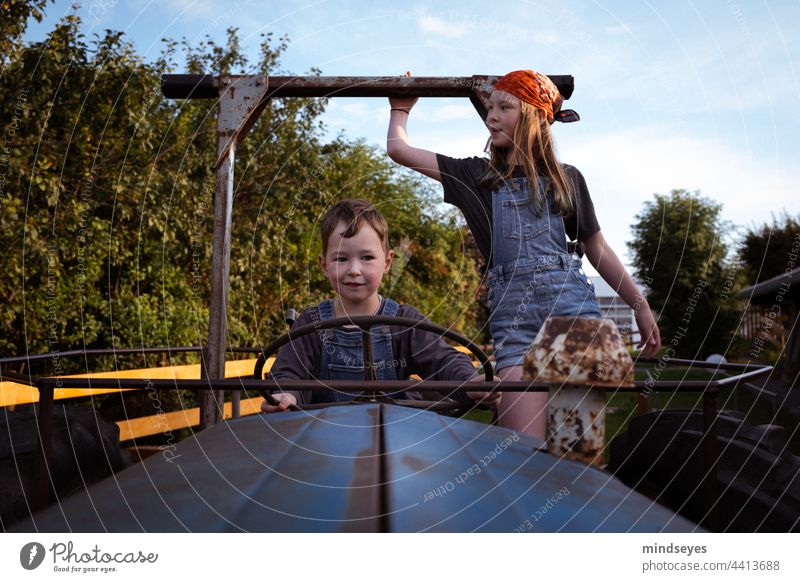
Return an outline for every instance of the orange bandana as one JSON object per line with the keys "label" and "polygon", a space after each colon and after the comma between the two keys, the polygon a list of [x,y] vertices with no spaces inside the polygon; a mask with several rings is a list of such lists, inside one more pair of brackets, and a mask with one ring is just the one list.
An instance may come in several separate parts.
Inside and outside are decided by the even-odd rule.
{"label": "orange bandana", "polygon": [[531,105],[544,112],[549,123],[553,123],[554,120],[565,121],[572,121],[578,119],[566,118],[578,115],[570,110],[554,113],[554,108],[561,98],[558,88],[548,77],[532,70],[519,70],[508,73],[504,76],[494,85],[494,89],[504,91]]}

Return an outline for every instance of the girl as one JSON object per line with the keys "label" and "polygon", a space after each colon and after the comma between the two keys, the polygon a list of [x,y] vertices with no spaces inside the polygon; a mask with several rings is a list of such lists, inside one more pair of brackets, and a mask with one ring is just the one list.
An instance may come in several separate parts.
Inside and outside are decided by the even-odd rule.
{"label": "girl", "polygon": [[[490,329],[495,347],[496,365],[501,380],[521,380],[523,357],[548,315],[601,317],[592,285],[581,269],[581,260],[566,239],[581,243],[591,264],[634,311],[642,339],[643,357],[653,357],[660,347],[660,334],[648,304],[614,252],[605,244],[584,178],[575,167],[558,163],[549,127],[555,121],[575,121],[579,117],[571,110],[560,111],[563,99],[551,79],[533,70],[509,72],[496,83],[490,97],[486,122],[490,135],[487,146],[489,158],[456,159],[410,146],[405,125],[417,98],[389,98],[391,110],[387,139],[387,154],[396,162],[443,183],[444,201],[460,208],[490,268],[489,275]],[[506,394],[500,403],[499,416],[502,426],[545,438],[547,393]]]}

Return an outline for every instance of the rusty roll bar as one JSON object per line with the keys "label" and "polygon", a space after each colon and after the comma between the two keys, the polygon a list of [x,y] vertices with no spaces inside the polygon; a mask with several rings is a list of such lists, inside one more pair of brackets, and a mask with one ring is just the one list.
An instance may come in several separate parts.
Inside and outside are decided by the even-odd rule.
{"label": "rusty roll bar", "polygon": [[[474,75],[469,77],[406,77],[402,76],[384,77],[362,76],[268,76],[269,88],[266,97],[389,97],[472,97],[476,91],[487,91],[499,76],[493,75]],[[224,78],[231,84],[249,75],[228,75],[218,76],[199,74],[162,74],[162,91],[165,97],[171,99],[217,99],[227,84],[221,84],[219,79]],[[569,99],[574,91],[574,77],[570,75],[548,75],[565,99]]]}
{"label": "rusty roll bar", "polygon": [[[466,77],[416,77],[394,76],[374,77],[330,76],[206,75],[162,75],[162,91],[165,97],[173,99],[215,99],[218,108],[217,134],[216,183],[214,202],[214,231],[212,241],[212,273],[209,321],[208,349],[202,363],[202,376],[218,380],[224,377],[224,347],[227,335],[227,304],[234,187],[233,175],[236,149],[272,98],[293,97],[467,97],[482,119],[486,120],[488,95],[499,76],[477,75]],[[222,393],[202,394],[201,409],[201,430],[221,420]],[[573,94],[574,78],[570,75],[551,75],[552,80],[566,100]]]}

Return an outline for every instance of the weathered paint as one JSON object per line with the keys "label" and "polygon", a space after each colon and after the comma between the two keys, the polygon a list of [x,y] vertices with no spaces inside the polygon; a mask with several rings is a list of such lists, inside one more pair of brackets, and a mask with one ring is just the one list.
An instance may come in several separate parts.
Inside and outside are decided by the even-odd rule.
{"label": "weathered paint", "polygon": [[550,388],[549,396],[547,434],[548,451],[552,454],[593,465],[600,466],[603,462],[603,453],[605,442],[605,390],[566,384]]}
{"label": "weathered paint", "polygon": [[160,532],[183,531],[337,532],[341,531],[538,532],[689,532],[700,528],[632,490],[607,473],[545,453],[543,441],[501,428],[385,404],[365,404],[243,418],[221,423],[151,457],[13,527],[11,531],[84,532]]}
{"label": "weathered paint", "polygon": [[[294,97],[412,97],[441,98],[468,97],[482,119],[486,119],[486,105],[494,83],[499,79],[500,75],[474,75],[469,77],[409,77],[403,76],[381,77],[329,76],[274,76],[269,78],[270,90],[264,99]],[[172,74],[162,76],[162,90],[165,97],[175,99],[209,99],[218,97],[220,87],[227,83],[236,82],[253,77],[229,75],[224,76]],[[548,75],[565,99],[569,99],[574,90],[574,78],[570,75]]]}
{"label": "weathered paint", "polygon": [[[499,76],[495,75],[474,75],[467,77],[418,77],[394,76],[386,77],[344,76],[273,76],[268,79],[271,87],[268,97],[386,97],[390,95],[412,97],[471,97],[475,90],[488,91]],[[209,75],[195,75],[171,74],[162,76],[162,90],[165,97],[172,99],[204,99],[217,98],[219,78]],[[570,99],[574,89],[574,78],[570,75],[548,75],[565,99]],[[225,78],[235,81],[249,77],[230,75]]]}
{"label": "weathered paint", "polygon": [[[232,219],[234,166],[236,145],[241,141],[258,116],[258,108],[268,87],[266,77],[260,76],[251,76],[234,79],[223,76],[219,81],[220,90],[217,123],[217,146],[216,185],[214,200],[214,223],[212,245],[211,292],[209,314],[208,348],[203,363],[203,378],[214,379],[224,378],[227,329],[227,298],[229,286],[230,254]],[[222,420],[223,391],[208,391],[201,394],[201,430]]]}
{"label": "weathered paint", "polygon": [[633,363],[613,321],[605,319],[565,317],[550,317],[546,321],[525,356],[523,379],[552,383],[549,392],[547,435],[548,450],[552,454],[594,465],[602,465],[605,440],[605,387],[633,387]]}
{"label": "weathered paint", "polygon": [[616,388],[633,386],[633,362],[613,321],[608,319],[564,317],[550,317],[545,322],[526,355],[524,365],[527,377],[538,382],[562,384],[601,386]]}

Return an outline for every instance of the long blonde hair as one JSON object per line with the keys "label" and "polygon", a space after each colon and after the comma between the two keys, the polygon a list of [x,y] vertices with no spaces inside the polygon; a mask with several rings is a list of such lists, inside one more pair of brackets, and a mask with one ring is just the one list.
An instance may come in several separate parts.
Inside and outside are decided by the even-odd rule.
{"label": "long blonde hair", "polygon": [[[537,176],[547,179],[547,192],[552,192],[556,208],[564,216],[571,215],[575,207],[574,196],[568,179],[557,157],[549,122],[540,114],[538,109],[524,101],[520,100],[520,116],[513,135],[513,148],[495,147],[490,140],[487,145],[490,156],[491,169],[483,181],[494,182],[511,178],[516,167],[520,165],[531,184],[532,207],[537,215],[541,215],[543,206],[546,202],[539,190]],[[560,98],[556,108],[560,109]]]}

